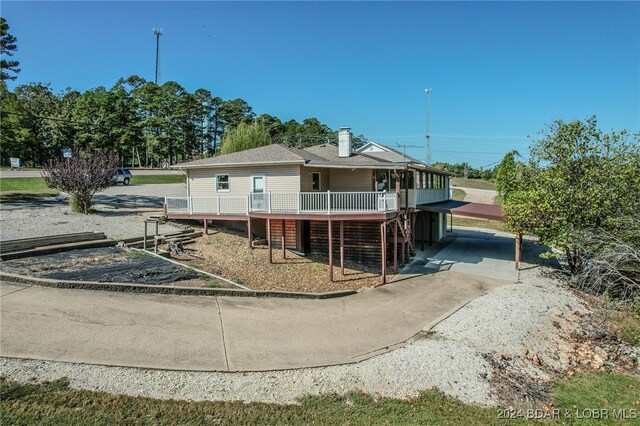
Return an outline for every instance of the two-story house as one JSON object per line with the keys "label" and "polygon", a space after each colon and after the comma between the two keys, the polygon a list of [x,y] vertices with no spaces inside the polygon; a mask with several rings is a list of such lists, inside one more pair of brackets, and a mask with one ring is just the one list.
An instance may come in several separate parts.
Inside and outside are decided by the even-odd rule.
{"label": "two-story house", "polygon": [[271,261],[273,247],[290,249],[327,258],[330,266],[330,279],[333,280],[334,259],[338,259],[343,269],[345,259],[361,263],[381,265],[383,281],[388,263],[397,269],[398,263],[404,263],[414,250],[416,241],[437,241],[446,234],[446,214],[419,210],[419,205],[442,201],[450,199],[449,174],[383,145],[369,143],[357,151],[352,149],[352,135],[349,128],[341,128],[338,145],[328,143],[306,148],[294,148],[277,144],[175,165],[187,174],[187,197],[167,197],[165,201],[166,218],[203,220],[206,228],[208,221],[230,222],[247,230],[250,248],[254,236],[266,237]]}

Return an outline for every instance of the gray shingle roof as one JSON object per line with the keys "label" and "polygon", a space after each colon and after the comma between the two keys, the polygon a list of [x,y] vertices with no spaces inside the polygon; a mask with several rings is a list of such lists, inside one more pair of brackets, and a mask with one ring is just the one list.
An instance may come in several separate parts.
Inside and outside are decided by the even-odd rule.
{"label": "gray shingle roof", "polygon": [[[308,166],[329,167],[390,168],[405,168],[408,163],[423,164],[411,157],[405,158],[396,152],[356,153],[349,157],[341,158],[338,154],[338,147],[334,144],[327,143],[306,148],[294,148],[279,144],[274,144],[229,154],[211,157],[175,165],[174,168],[212,167],[263,164],[300,163]],[[424,167],[430,170],[442,172],[426,165]]]}

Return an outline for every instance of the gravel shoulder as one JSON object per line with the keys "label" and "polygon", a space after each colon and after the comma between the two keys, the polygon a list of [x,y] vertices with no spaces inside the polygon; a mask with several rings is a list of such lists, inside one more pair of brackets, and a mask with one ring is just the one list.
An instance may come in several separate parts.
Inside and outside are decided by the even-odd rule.
{"label": "gravel shoulder", "polygon": [[[73,364],[44,361],[1,359],[0,366],[4,377],[22,382],[34,379],[40,381],[68,377],[72,387],[139,396],[196,400],[233,400],[292,403],[302,396],[332,393],[344,394],[352,390],[359,390],[376,396],[402,398],[417,396],[421,390],[435,387],[468,403],[494,405],[505,402],[505,394],[499,385],[503,377],[509,377],[509,371],[496,368],[496,359],[509,359],[522,361],[518,371],[526,373],[528,382],[549,380],[555,367],[564,368],[553,364],[555,354],[571,349],[566,339],[574,331],[576,323],[569,320],[587,315],[590,309],[576,296],[538,268],[522,272],[520,283],[498,288],[474,300],[438,324],[433,329],[418,336],[405,346],[356,364],[275,372],[227,373],[164,371]],[[555,323],[559,318],[565,318],[559,329]],[[523,385],[526,392],[531,390]]]}

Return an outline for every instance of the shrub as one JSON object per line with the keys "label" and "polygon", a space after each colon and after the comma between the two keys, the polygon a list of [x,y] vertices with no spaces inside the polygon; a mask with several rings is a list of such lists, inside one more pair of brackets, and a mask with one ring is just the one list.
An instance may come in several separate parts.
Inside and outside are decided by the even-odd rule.
{"label": "shrub", "polygon": [[95,193],[103,190],[111,186],[117,166],[116,159],[112,153],[106,153],[90,150],[75,154],[72,158],[66,158],[55,161],[52,165],[43,167],[42,175],[48,187],[55,188],[70,195],[70,206],[73,211],[89,214],[92,203],[92,199]]}

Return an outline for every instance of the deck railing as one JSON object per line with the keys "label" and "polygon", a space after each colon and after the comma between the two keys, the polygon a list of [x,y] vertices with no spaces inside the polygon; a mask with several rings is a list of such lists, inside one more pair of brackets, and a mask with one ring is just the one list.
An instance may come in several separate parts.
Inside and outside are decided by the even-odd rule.
{"label": "deck railing", "polygon": [[[448,189],[443,188],[441,189],[418,189],[400,190],[400,207],[403,208],[405,207],[414,208],[418,205],[422,204],[426,204],[449,200],[450,196]],[[408,194],[408,205],[406,200]]]}
{"label": "deck railing", "polygon": [[252,193],[246,196],[180,197],[165,197],[165,206],[167,214],[186,214],[245,215],[251,212],[282,213],[291,214],[326,214],[377,213],[397,210],[397,197],[395,193],[387,192],[328,192],[280,192]]}

